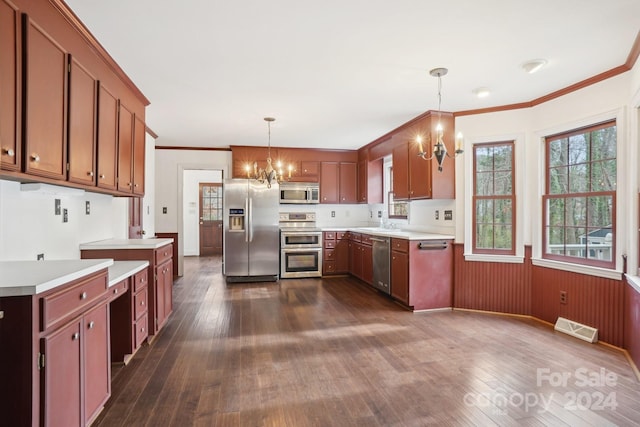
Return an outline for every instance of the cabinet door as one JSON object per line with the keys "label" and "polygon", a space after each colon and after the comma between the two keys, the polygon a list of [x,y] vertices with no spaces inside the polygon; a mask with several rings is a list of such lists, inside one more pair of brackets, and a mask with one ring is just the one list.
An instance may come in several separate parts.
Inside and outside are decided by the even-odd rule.
{"label": "cabinet door", "polygon": [[349,271],[349,241],[346,239],[341,239],[336,241],[334,252],[335,272],[338,273],[345,273]]}
{"label": "cabinet door", "polygon": [[21,58],[20,54],[21,36],[19,29],[20,15],[15,6],[5,0],[0,0],[0,169],[17,171],[20,167],[21,150],[20,137],[20,98],[21,70]]}
{"label": "cabinet door", "polygon": [[133,193],[136,195],[144,195],[144,184],[145,162],[145,137],[146,133],[144,121],[137,116],[135,116],[133,150]]}
{"label": "cabinet door", "polygon": [[173,281],[173,264],[171,259],[166,264],[164,275],[164,304],[165,322],[167,318],[168,318],[172,311],[172,305],[173,297],[172,299]]}
{"label": "cabinet door", "polygon": [[357,185],[358,197],[358,203],[367,203],[367,194],[368,190],[367,181],[367,164],[368,164],[367,160],[360,160],[358,163],[357,173],[358,173]]}
{"label": "cabinet door", "polygon": [[354,162],[340,162],[339,167],[340,197],[340,203],[357,203],[357,164]]}
{"label": "cabinet door", "polygon": [[400,145],[395,147],[392,152],[392,162],[393,188],[394,200],[407,200],[409,197],[409,174],[408,170],[409,166],[408,151],[406,143]]}
{"label": "cabinet door", "polygon": [[45,357],[45,368],[40,371],[43,376],[42,380],[41,395],[42,414],[45,426],[58,426],[62,427],[84,425],[81,415],[81,368],[82,348],[81,343],[82,321],[78,319],[63,327],[52,334],[42,339],[42,352]]}
{"label": "cabinet door", "polygon": [[[422,199],[431,198],[431,175],[432,161],[436,160],[426,161],[419,156],[418,155],[419,149],[416,143],[412,141],[408,145],[408,159],[409,181],[409,199]],[[433,152],[432,145],[428,149],[430,153]]]}
{"label": "cabinet door", "polygon": [[392,251],[391,254],[391,296],[408,305],[409,293],[409,258],[408,254],[404,252]]}
{"label": "cabinet door", "polygon": [[369,284],[373,284],[373,263],[372,246],[362,244],[362,280]]}
{"label": "cabinet door", "polygon": [[67,72],[68,64],[66,51],[41,28],[24,14],[24,18],[25,58],[25,110],[25,135],[24,171],[30,174],[62,180],[66,178],[67,153],[66,149],[67,89]]}
{"label": "cabinet door", "polygon": [[321,162],[320,191],[320,203],[335,204],[339,203],[339,164],[336,162]]}
{"label": "cabinet door", "polygon": [[68,150],[69,163],[68,176],[68,181],[91,186],[95,185],[96,136],[97,84],[96,80],[75,58],[71,58],[69,84],[69,117]]}
{"label": "cabinet door", "polygon": [[133,185],[132,178],[133,132],[133,113],[126,108],[121,102],[119,109],[118,156],[118,173],[117,186],[119,191],[131,193]]}
{"label": "cabinet door", "polygon": [[151,302],[154,303],[154,315],[152,320],[150,316],[150,322],[154,322],[148,326],[150,331],[154,334],[159,331],[160,327],[166,317],[165,311],[164,290],[164,270],[167,266],[164,264],[157,265],[155,269],[155,281],[154,285],[155,289],[155,300]]}
{"label": "cabinet door", "polygon": [[172,291],[173,279],[172,260],[169,259],[156,267],[156,322],[155,331],[157,331],[163,326],[172,310]]}
{"label": "cabinet door", "polygon": [[118,100],[101,84],[99,88],[98,127],[97,150],[97,186],[101,188],[116,190],[117,168],[117,149],[118,127]]}
{"label": "cabinet door", "polygon": [[84,358],[85,398],[84,405],[85,423],[92,421],[98,414],[111,393],[109,334],[109,315],[108,304],[104,303],[86,313],[84,317]]}

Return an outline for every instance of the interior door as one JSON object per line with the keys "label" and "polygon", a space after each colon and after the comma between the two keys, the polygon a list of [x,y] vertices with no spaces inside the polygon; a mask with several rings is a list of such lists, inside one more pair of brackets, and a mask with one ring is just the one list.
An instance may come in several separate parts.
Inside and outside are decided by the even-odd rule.
{"label": "interior door", "polygon": [[145,233],[143,229],[142,220],[143,216],[142,207],[142,198],[136,197],[129,197],[129,239],[138,239],[142,238]]}
{"label": "interior door", "polygon": [[221,183],[199,183],[200,210],[199,215],[200,221],[199,232],[200,240],[200,256],[222,255],[222,234],[223,230],[222,226],[223,212],[223,192]]}

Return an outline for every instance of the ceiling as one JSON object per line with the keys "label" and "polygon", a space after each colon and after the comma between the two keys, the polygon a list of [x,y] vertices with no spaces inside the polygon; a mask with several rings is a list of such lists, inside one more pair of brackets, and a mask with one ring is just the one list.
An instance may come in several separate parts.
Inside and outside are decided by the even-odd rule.
{"label": "ceiling", "polygon": [[[640,0],[445,0],[327,0],[311,2],[296,0],[180,0],[66,0],[67,3],[151,102],[146,114],[147,125],[159,136],[155,145],[201,147],[227,147],[231,145],[267,145],[267,125],[263,117],[274,116],[270,137],[273,146],[357,149],[437,105],[437,79],[429,75],[430,68],[447,67],[450,72],[442,78],[442,111],[463,111],[530,101],[625,63],[640,29]],[[547,66],[535,74],[527,74],[520,65],[534,58],[546,58]],[[480,100],[471,92],[478,87],[489,87],[491,95]]]}

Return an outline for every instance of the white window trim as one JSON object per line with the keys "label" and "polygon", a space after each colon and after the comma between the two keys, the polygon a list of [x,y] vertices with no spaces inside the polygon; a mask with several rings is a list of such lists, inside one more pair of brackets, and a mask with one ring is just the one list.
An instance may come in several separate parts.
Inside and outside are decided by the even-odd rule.
{"label": "white window trim", "polygon": [[464,235],[464,253],[465,261],[520,263],[524,263],[524,227],[529,215],[525,213],[524,186],[527,174],[525,162],[526,139],[524,133],[479,137],[472,140],[469,147],[464,148],[472,153],[476,145],[506,141],[513,141],[514,150],[515,188],[515,204],[516,211],[515,220],[516,228],[515,255],[483,254],[473,254],[473,229],[472,222],[474,218],[473,213],[473,196],[474,192],[473,185],[474,180],[473,171],[473,155],[465,155],[465,171],[469,172],[470,178],[465,180],[465,200],[464,209],[465,216]]}
{"label": "white window trim", "polygon": [[[626,108],[621,108],[560,125],[536,131],[535,136],[538,141],[538,187],[534,209],[541,214],[531,216],[531,222],[533,242],[532,249],[532,261],[533,265],[595,276],[620,280],[622,276],[622,254],[626,253],[626,238],[628,234],[627,215],[623,201],[627,192],[626,174],[627,164],[620,159],[625,159],[628,137],[625,116]],[[542,211],[543,196],[545,189],[546,170],[545,157],[545,145],[547,136],[558,134],[593,125],[607,120],[615,120],[617,128],[617,148],[616,152],[617,164],[616,211],[616,243],[615,250],[616,256],[614,269],[610,269],[559,261],[550,260],[542,257],[543,250],[542,243]]]}

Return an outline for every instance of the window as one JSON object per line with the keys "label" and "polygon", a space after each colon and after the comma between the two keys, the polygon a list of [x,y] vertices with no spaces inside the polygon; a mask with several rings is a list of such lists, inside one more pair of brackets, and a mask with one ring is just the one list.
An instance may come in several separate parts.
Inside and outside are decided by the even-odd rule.
{"label": "window", "polygon": [[388,192],[388,218],[407,219],[408,215],[408,201],[394,201],[393,196],[393,172],[392,167],[388,167],[388,174],[390,182],[389,188],[392,190]]}
{"label": "window", "polygon": [[473,216],[473,253],[511,255],[515,254],[515,205],[514,141],[476,144],[473,150],[474,171]]}
{"label": "window", "polygon": [[615,209],[617,168],[616,153],[616,125],[615,120],[545,138],[546,156],[546,186],[543,198],[543,238],[544,258],[602,267],[613,268],[615,257]]}

